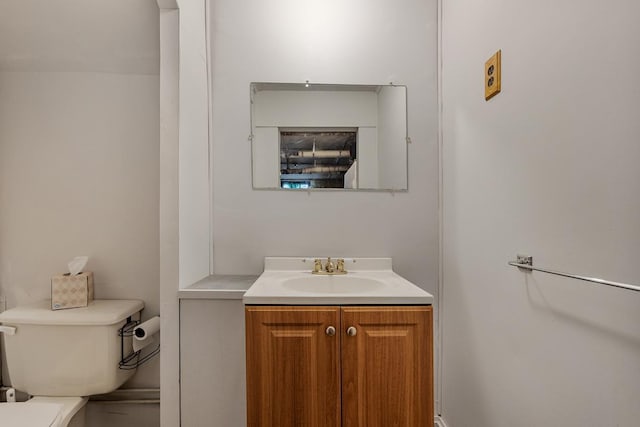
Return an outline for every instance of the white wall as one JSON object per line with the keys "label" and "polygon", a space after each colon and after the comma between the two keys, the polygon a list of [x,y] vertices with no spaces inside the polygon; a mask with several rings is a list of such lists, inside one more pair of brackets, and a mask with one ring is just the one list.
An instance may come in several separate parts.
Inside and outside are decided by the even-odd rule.
{"label": "white wall", "polygon": [[257,127],[253,129],[252,150],[252,159],[253,186],[257,188],[280,188],[280,161],[279,132],[278,127]]}
{"label": "white wall", "polygon": [[377,114],[378,118],[379,162],[379,182],[380,188],[401,189],[407,189],[406,164],[407,160],[406,123],[406,92],[400,87],[385,86],[381,88],[378,94],[378,109]]}
{"label": "white wall", "polygon": [[[215,266],[216,273],[260,273],[265,255],[307,255],[392,256],[399,272],[429,291],[436,293],[437,269],[437,197],[436,2],[412,0],[396,2],[358,0],[346,3],[335,0],[303,2],[288,0],[267,3],[251,0],[213,2],[211,10],[212,38],[213,120],[212,144],[214,196],[213,211]],[[410,148],[409,174],[414,186],[406,193],[392,195],[388,193],[323,192],[319,193],[255,191],[251,188],[251,147],[247,137],[249,133],[249,82],[256,81],[305,82],[382,84],[391,81],[408,85],[409,93],[416,93],[409,106],[409,131],[414,141]]]}
{"label": "white wall", "polygon": [[209,90],[208,86],[205,21],[205,0],[184,2],[179,11],[180,18],[179,35],[180,39],[179,64],[179,205],[180,212],[179,217],[179,287],[184,288],[209,275],[211,243],[210,238],[210,209],[211,201],[209,173]]}
{"label": "white wall", "polygon": [[[261,2],[256,0],[226,0],[211,3],[212,102],[213,240],[215,273],[258,274],[263,270],[263,256],[296,255],[339,256],[391,256],[395,270],[437,297],[438,263],[437,182],[438,178],[437,37],[437,2],[416,0],[358,0],[346,2],[331,0]],[[409,133],[414,141],[409,148],[409,181],[413,184],[407,193],[346,192],[311,192],[253,191],[251,184],[251,145],[247,138],[250,132],[248,87],[251,81],[302,82],[318,83],[407,84],[410,98],[408,109]]]}
{"label": "white wall", "polygon": [[254,94],[254,125],[259,127],[268,126],[297,127],[353,127],[360,126],[375,127],[377,120],[377,98],[375,92],[355,91],[313,91],[263,90]]}
{"label": "white wall", "polygon": [[344,188],[353,189],[353,188],[357,188],[357,168],[358,164],[357,160],[355,160],[351,167],[348,169],[344,176]]}
{"label": "white wall", "polygon": [[40,0],[1,0],[0,5],[0,71],[97,72],[152,75],[158,73],[158,7],[155,0]]}
{"label": "white wall", "polygon": [[180,301],[181,393],[181,427],[197,427],[208,425],[236,427],[246,426],[246,386],[244,347],[245,340],[244,327],[244,307],[241,300],[192,300],[184,299]]}
{"label": "white wall", "polygon": [[122,427],[159,427],[161,422],[159,404],[155,403],[131,404],[130,402],[118,403],[117,402],[103,403],[95,401],[89,401],[86,406],[85,422],[91,427],[111,427],[115,426]]}
{"label": "white wall", "polygon": [[[379,135],[377,127],[359,127],[357,136],[358,140],[357,153],[357,188],[366,189],[379,189],[388,187],[380,187],[379,182],[379,177],[380,163],[383,162],[379,155]],[[407,172],[405,167],[403,171],[406,177]]]}
{"label": "white wall", "polygon": [[[539,273],[525,274],[505,264],[519,253],[531,254],[536,265],[635,284],[640,283],[640,265],[636,260],[640,247],[640,123],[638,116],[640,101],[640,28],[637,24],[640,4],[631,0],[539,2],[517,2],[455,0],[443,2],[444,188],[444,376],[443,413],[450,427],[568,426],[637,426],[640,412],[637,399],[640,394],[640,294]],[[502,49],[502,93],[485,103],[482,85],[483,63],[498,49]]]}
{"label": "white wall", "polygon": [[160,189],[159,206],[160,250],[159,283],[160,293],[161,335],[160,376],[160,418],[162,427],[174,427],[180,425],[180,397],[179,366],[180,362],[179,313],[179,304],[176,293],[179,283],[179,125],[179,108],[180,100],[179,85],[180,41],[180,12],[175,1],[166,0],[157,2],[160,7],[160,82],[159,86],[160,98],[160,164],[159,185]]}
{"label": "white wall", "polygon": [[[45,0],[8,0],[0,3],[0,293],[6,297],[8,307],[50,298],[50,276],[65,270],[67,261],[77,255],[90,255],[88,269],[95,272],[96,298],[140,299],[145,301],[144,318],[159,313],[159,262],[158,213],[159,183],[158,9],[154,0],[139,1],[63,0],[52,2]],[[140,370],[128,386],[139,387],[158,387],[158,361],[154,360]]]}
{"label": "white wall", "polygon": [[[145,318],[159,313],[158,194],[159,155],[158,144],[158,77],[153,75],[137,75],[85,73],[0,72],[0,293],[6,296],[8,308],[18,305],[50,298],[50,276],[65,271],[67,262],[77,255],[89,255],[88,269],[95,273],[95,298],[136,299],[145,300]],[[151,363],[140,370],[133,385],[158,386],[158,364]]]}

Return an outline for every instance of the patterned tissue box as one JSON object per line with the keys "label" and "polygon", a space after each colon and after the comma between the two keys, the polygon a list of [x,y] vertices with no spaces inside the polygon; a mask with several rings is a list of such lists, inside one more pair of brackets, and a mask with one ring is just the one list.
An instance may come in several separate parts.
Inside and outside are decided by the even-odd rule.
{"label": "patterned tissue box", "polygon": [[82,272],[73,276],[67,274],[61,274],[53,276],[51,280],[51,304],[52,310],[56,310],[82,307],[86,307],[94,298],[93,272]]}

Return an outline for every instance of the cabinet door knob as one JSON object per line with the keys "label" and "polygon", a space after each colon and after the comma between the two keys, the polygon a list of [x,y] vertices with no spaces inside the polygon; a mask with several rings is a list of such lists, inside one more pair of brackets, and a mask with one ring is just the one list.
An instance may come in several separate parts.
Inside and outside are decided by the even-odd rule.
{"label": "cabinet door knob", "polygon": [[330,336],[334,336],[336,332],[336,331],[335,327],[332,326],[328,326],[326,329],[326,335]]}
{"label": "cabinet door knob", "polygon": [[347,335],[352,336],[356,336],[357,332],[357,329],[355,327],[351,326],[346,331]]}

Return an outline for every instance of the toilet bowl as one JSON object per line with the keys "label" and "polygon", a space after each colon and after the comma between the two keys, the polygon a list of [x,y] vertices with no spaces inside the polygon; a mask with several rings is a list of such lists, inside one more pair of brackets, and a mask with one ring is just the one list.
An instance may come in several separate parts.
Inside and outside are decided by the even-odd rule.
{"label": "toilet bowl", "polygon": [[0,403],[0,418],[2,425],[14,427],[85,427],[85,406],[88,400],[87,398],[73,397],[35,397],[25,402],[11,403]]}
{"label": "toilet bowl", "polygon": [[140,320],[140,312],[144,306],[143,301],[131,300],[94,300],[87,307],[52,311],[50,303],[44,302],[13,308],[0,313],[0,330],[6,355],[8,380],[11,386],[34,397],[25,402],[0,404],[0,426],[23,427],[83,427],[87,396],[108,393],[117,389],[135,373],[135,369],[120,369],[120,362],[132,352],[132,333],[125,333],[126,327]]}

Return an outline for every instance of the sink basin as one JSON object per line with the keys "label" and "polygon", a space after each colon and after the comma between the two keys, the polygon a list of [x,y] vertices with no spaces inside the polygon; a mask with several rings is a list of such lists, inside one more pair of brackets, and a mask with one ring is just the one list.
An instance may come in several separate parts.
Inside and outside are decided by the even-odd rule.
{"label": "sink basin", "polygon": [[345,275],[333,276],[317,276],[311,275],[308,277],[299,277],[283,280],[282,287],[293,291],[317,294],[323,294],[340,293],[345,294],[356,293],[356,294],[376,291],[384,288],[385,283],[375,279],[369,278]]}
{"label": "sink basin", "polygon": [[265,270],[244,295],[243,302],[247,305],[406,305],[428,305],[433,303],[433,296],[391,270],[391,258],[353,258],[345,259],[345,267],[348,273],[344,275],[315,275],[311,273],[314,258],[300,258],[266,257],[265,262]]}

